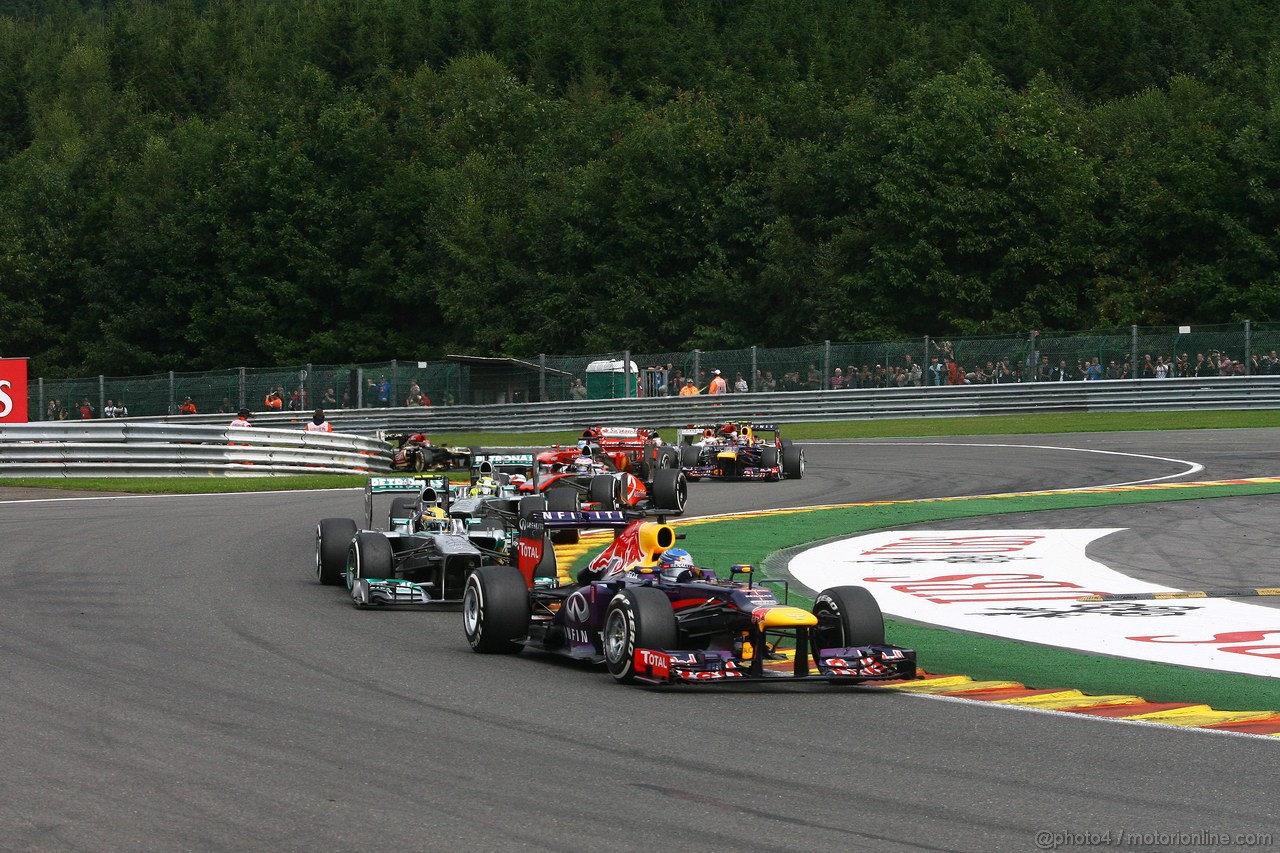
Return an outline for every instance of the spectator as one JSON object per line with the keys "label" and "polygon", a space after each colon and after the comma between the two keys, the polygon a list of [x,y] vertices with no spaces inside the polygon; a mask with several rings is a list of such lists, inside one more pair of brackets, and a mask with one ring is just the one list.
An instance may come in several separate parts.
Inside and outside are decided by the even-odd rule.
{"label": "spectator", "polygon": [[290,393],[289,406],[289,411],[301,411],[304,405],[304,392],[300,389],[296,389]]}
{"label": "spectator", "polygon": [[811,362],[808,369],[805,384],[805,390],[814,391],[821,389],[821,376],[816,366],[816,363]]}
{"label": "spectator", "polygon": [[575,378],[573,381],[569,390],[571,400],[584,400],[588,399],[588,395],[587,390],[580,378]]}
{"label": "spectator", "polygon": [[415,377],[412,381],[407,395],[405,401],[405,407],[417,406],[421,404],[422,391]]}
{"label": "spectator", "polygon": [[392,385],[389,379],[385,375],[381,375],[377,383],[372,380],[368,380],[368,387],[374,389],[377,407],[389,407],[391,398],[392,389]]}
{"label": "spectator", "polygon": [[352,409],[352,404],[349,390],[344,390],[341,402],[341,408],[346,409]]}
{"label": "spectator", "polygon": [[722,395],[728,393],[727,384],[723,378],[719,369],[713,370],[713,377],[709,386],[708,393],[711,395]]}
{"label": "spectator", "polygon": [[1121,371],[1119,366],[1115,360],[1110,360],[1103,377],[1108,380],[1115,380],[1120,379]]}
{"label": "spectator", "polygon": [[1164,356],[1162,355],[1157,357],[1155,368],[1155,378],[1162,379],[1169,378],[1171,369],[1171,365],[1166,361]]}
{"label": "spectator", "polygon": [[1204,353],[1197,353],[1196,360],[1192,368],[1192,376],[1199,378],[1215,375],[1216,370],[1213,366],[1211,361],[1207,359]]}
{"label": "spectator", "polygon": [[1217,365],[1220,376],[1229,376],[1234,375],[1234,370],[1233,363],[1229,356],[1224,352],[1215,352],[1217,359]]}
{"label": "spectator", "polygon": [[931,386],[941,386],[947,384],[947,374],[946,367],[940,361],[938,356],[933,356],[928,367],[928,384]]}
{"label": "spectator", "polygon": [[58,419],[59,405],[59,401],[56,399],[50,399],[46,408],[46,417],[45,419],[50,421]]}
{"label": "spectator", "polygon": [[323,406],[328,407],[338,407],[338,401],[335,395],[335,390],[332,388],[326,388],[321,401]]}
{"label": "spectator", "polygon": [[1039,364],[1036,369],[1035,381],[1040,381],[1044,382],[1053,381],[1054,372],[1048,356],[1042,356]]}
{"label": "spectator", "polygon": [[333,428],[332,424],[326,420],[323,409],[318,407],[314,411],[312,420],[306,423],[305,428],[306,432],[332,432]]}
{"label": "spectator", "polygon": [[917,387],[922,387],[922,370],[920,364],[915,362],[910,354],[904,354],[903,358],[904,366],[904,370],[907,376],[907,382],[910,386]]}
{"label": "spectator", "polygon": [[844,390],[846,380],[844,373],[841,368],[836,367],[830,381],[830,390]]}
{"label": "spectator", "polygon": [[679,392],[679,396],[694,396],[700,394],[700,390],[695,386],[693,379],[690,378],[685,380],[685,383]]}
{"label": "spectator", "polygon": [[79,407],[79,416],[81,420],[93,419],[95,416],[95,411],[88,398],[84,398]]}
{"label": "spectator", "polygon": [[1098,381],[1103,379],[1104,371],[1100,363],[1099,357],[1094,356],[1085,369],[1083,379],[1087,381]]}
{"label": "spectator", "polygon": [[229,423],[229,427],[234,428],[247,428],[252,426],[249,420],[251,414],[248,409],[240,409],[236,417]]}
{"label": "spectator", "polygon": [[1263,375],[1280,375],[1280,357],[1278,357],[1276,349],[1272,349],[1259,363],[1256,372]]}
{"label": "spectator", "polygon": [[1173,375],[1177,377],[1191,377],[1191,366],[1188,354],[1183,352],[1174,365],[1173,371]]}
{"label": "spectator", "polygon": [[771,393],[777,391],[777,383],[771,370],[766,370],[758,386],[758,390],[763,393]]}
{"label": "spectator", "polygon": [[734,391],[737,393],[746,393],[750,390],[748,384],[741,372],[735,374]]}
{"label": "spectator", "polygon": [[103,418],[113,419],[117,417],[117,410],[113,399],[109,398],[103,408]]}
{"label": "spectator", "polygon": [[1050,375],[1050,381],[1054,381],[1058,382],[1065,381],[1070,381],[1074,379],[1071,370],[1068,366],[1067,361],[1063,358],[1057,367],[1052,368]]}
{"label": "spectator", "polygon": [[1145,353],[1143,362],[1139,367],[1138,378],[1143,379],[1151,379],[1155,378],[1155,365],[1151,353]]}
{"label": "spectator", "polygon": [[191,397],[184,397],[183,401],[179,407],[179,414],[184,415],[190,415],[197,414],[197,408]]}
{"label": "spectator", "polygon": [[116,418],[127,418],[129,415],[128,409],[122,400],[117,403],[116,410]]}

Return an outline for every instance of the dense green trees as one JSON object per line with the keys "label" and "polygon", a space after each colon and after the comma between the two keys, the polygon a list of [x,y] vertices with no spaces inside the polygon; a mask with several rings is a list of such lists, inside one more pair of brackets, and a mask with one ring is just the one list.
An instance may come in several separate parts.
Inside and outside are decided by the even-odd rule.
{"label": "dense green trees", "polygon": [[0,16],[0,352],[32,356],[40,374],[127,373],[251,364],[434,358],[448,351],[491,354],[733,347],[936,334],[983,334],[1135,324],[1280,319],[1280,42],[1275,15],[1263,0],[1059,0],[1051,5],[1005,0],[670,2],[666,0],[24,0]]}

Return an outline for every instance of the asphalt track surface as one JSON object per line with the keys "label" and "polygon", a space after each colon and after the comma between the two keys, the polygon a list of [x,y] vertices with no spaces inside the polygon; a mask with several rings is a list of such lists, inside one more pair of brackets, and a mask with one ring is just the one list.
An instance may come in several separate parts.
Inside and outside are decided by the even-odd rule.
{"label": "asphalt track surface", "polygon": [[[312,573],[314,524],[321,516],[360,515],[361,495],[350,491],[170,497],[121,497],[0,503],[0,768],[0,850],[840,850],[1035,850],[1039,833],[1213,833],[1276,832],[1273,741],[1033,712],[865,689],[804,685],[672,691],[621,687],[600,670],[539,656],[478,656],[464,642],[458,612],[368,612],[351,608],[344,590],[317,586]],[[806,478],[777,484],[693,484],[689,508],[698,514],[785,505],[1280,474],[1274,435],[1265,430],[812,443]],[[1107,509],[1105,523],[1137,530],[1118,550],[1124,570],[1173,584],[1277,585],[1275,558],[1260,537],[1243,549],[1240,536],[1277,530],[1276,498]],[[1134,844],[1120,849],[1243,849],[1232,844]],[[1182,559],[1190,538],[1202,561]]]}

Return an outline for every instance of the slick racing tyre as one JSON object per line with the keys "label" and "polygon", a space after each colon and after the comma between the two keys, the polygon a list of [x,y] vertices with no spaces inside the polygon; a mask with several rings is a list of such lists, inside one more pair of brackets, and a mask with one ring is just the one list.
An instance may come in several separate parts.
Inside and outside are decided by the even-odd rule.
{"label": "slick racing tyre", "polygon": [[529,595],[522,575],[517,569],[507,566],[480,566],[468,576],[462,604],[464,632],[471,647],[475,652],[493,654],[514,654],[522,650],[519,641],[526,636],[530,616]]}
{"label": "slick racing tyre", "polygon": [[792,445],[783,447],[782,458],[783,476],[788,479],[801,479],[803,475],[805,466],[805,458],[803,448]]}
{"label": "slick racing tyre", "polygon": [[401,497],[393,499],[388,514],[388,530],[392,527],[393,519],[413,519],[414,511],[416,501],[412,498]]}
{"label": "slick racing tyre", "polygon": [[520,519],[531,519],[534,513],[546,511],[548,508],[547,498],[541,495],[524,497],[519,501],[518,510],[518,515]]}
{"label": "slick racing tyre", "polygon": [[[574,488],[566,486],[549,490],[546,494],[547,512],[576,512],[580,510],[579,492]],[[579,532],[576,528],[552,531],[551,538],[555,544],[576,544],[579,540]]]}
{"label": "slick racing tyre", "polygon": [[[779,465],[779,455],[777,447],[767,446],[761,449],[761,457],[760,466],[763,468],[771,468]],[[769,479],[781,479],[771,477]]]}
{"label": "slick racing tyre", "polygon": [[815,598],[812,611],[817,619],[817,625],[812,629],[811,644],[813,653],[825,648],[850,648],[884,643],[885,634],[882,612],[872,594],[866,588],[855,586],[842,586],[825,589]]}
{"label": "slick racing tyre", "polygon": [[634,660],[636,649],[674,649],[677,643],[677,625],[670,601],[662,591],[651,587],[634,587],[621,589],[609,603],[604,622],[603,641],[605,661],[610,672],[618,682],[625,683],[633,681],[636,675]]}
{"label": "slick racing tyre", "polygon": [[688,492],[688,481],[684,474],[678,469],[663,469],[655,472],[651,495],[653,509],[679,514],[683,513]]}
{"label": "slick racing tyre", "polygon": [[390,542],[383,534],[374,532],[360,532],[351,541],[347,558],[347,574],[349,588],[356,579],[373,580],[395,579],[393,552]]}
{"label": "slick racing tyre", "polygon": [[655,470],[672,469],[680,467],[680,448],[669,445],[663,445],[658,448],[656,461]]}
{"label": "slick racing tyre", "polygon": [[347,551],[352,539],[356,535],[357,527],[353,520],[345,518],[328,518],[320,521],[317,527],[315,569],[317,580],[323,585],[335,585],[343,581]]}
{"label": "slick racing tyre", "polygon": [[680,453],[680,466],[684,468],[696,467],[699,463],[701,455],[702,448],[692,445],[686,445],[681,448]]}
{"label": "slick racing tyre", "polygon": [[412,469],[416,472],[421,472],[425,470],[427,466],[426,453],[419,447],[412,455],[411,462]]}
{"label": "slick racing tyre", "polygon": [[611,511],[619,509],[621,503],[618,493],[620,485],[619,479],[607,474],[593,476],[588,485],[588,500],[596,504],[598,509],[604,511]]}

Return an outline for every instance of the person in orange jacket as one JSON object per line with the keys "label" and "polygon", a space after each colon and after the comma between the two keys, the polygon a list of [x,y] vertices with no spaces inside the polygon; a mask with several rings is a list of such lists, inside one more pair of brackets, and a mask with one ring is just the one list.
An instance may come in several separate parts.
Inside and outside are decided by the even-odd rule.
{"label": "person in orange jacket", "polygon": [[726,381],[721,374],[720,370],[716,369],[713,373],[713,378],[710,383],[708,393],[712,395],[722,395],[728,392]]}
{"label": "person in orange jacket", "polygon": [[185,415],[197,414],[197,407],[189,396],[183,399],[183,401],[179,408],[179,413]]}
{"label": "person in orange jacket", "polygon": [[679,396],[692,396],[699,395],[700,391],[695,385],[693,379],[686,379],[685,385],[680,389]]}

